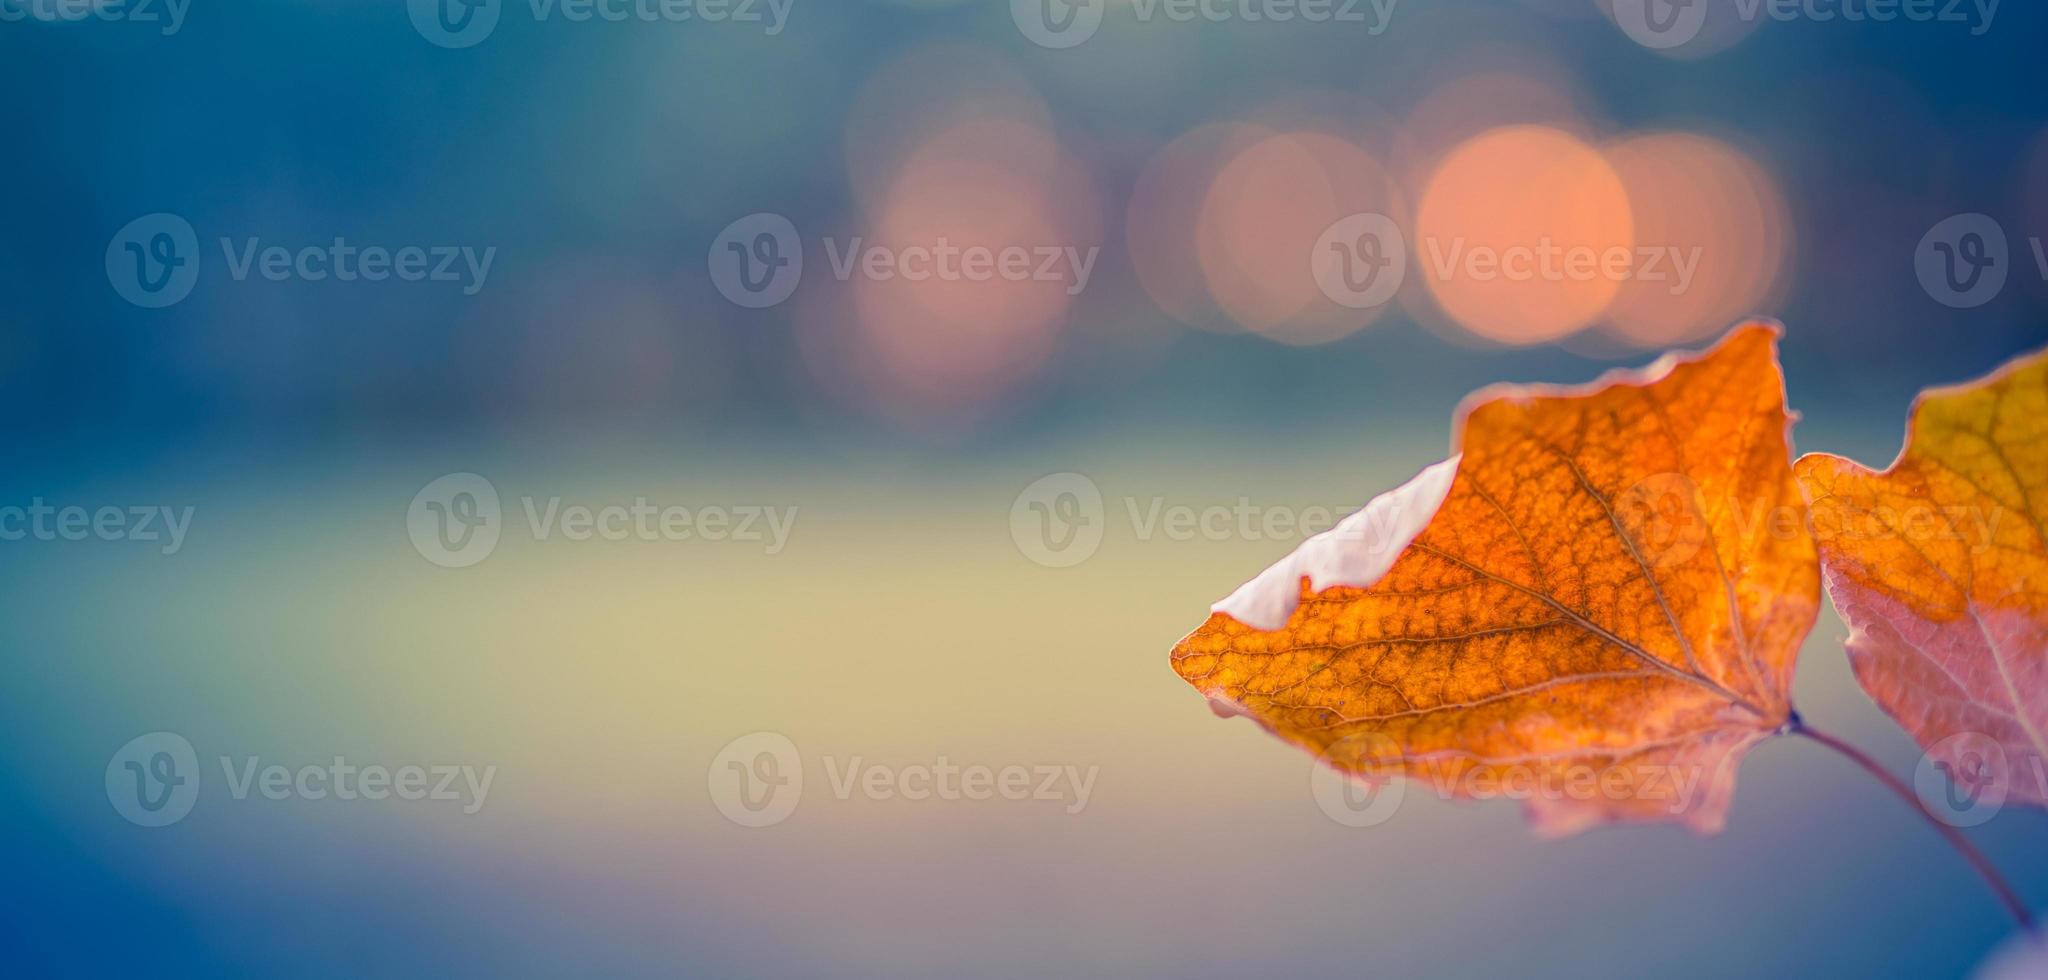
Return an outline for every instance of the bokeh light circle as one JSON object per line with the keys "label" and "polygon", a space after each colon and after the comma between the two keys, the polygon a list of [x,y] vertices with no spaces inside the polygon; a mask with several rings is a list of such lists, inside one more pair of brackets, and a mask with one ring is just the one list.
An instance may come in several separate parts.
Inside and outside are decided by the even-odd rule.
{"label": "bokeh light circle", "polygon": [[1240,150],[1216,175],[1205,195],[1197,225],[1196,248],[1205,283],[1216,303],[1234,320],[1251,331],[1290,344],[1321,344],[1351,334],[1377,318],[1383,308],[1354,309],[1331,300],[1316,279],[1317,244],[1332,225],[1358,213],[1398,214],[1399,202],[1392,182],[1378,161],[1358,146],[1330,134],[1306,131],[1274,134]]}
{"label": "bokeh light circle", "polygon": [[1751,158],[1728,144],[1703,135],[1673,132],[1628,137],[1604,147],[1608,160],[1627,187],[1639,253],[1651,257],[1624,283],[1608,309],[1604,331],[1641,347],[1663,347],[1711,335],[1744,317],[1763,312],[1782,279],[1791,219],[1775,180]]}
{"label": "bokeh light circle", "polygon": [[1598,150],[1569,133],[1552,127],[1523,125],[1494,128],[1459,145],[1438,165],[1425,188],[1417,210],[1413,266],[1442,312],[1481,338],[1510,345],[1554,341],[1582,329],[1599,317],[1621,288],[1625,275],[1616,275],[1615,256],[1633,259],[1635,241],[1630,201],[1623,181]]}
{"label": "bokeh light circle", "polygon": [[1272,133],[1261,126],[1234,122],[1207,124],[1176,137],[1150,157],[1133,186],[1126,208],[1125,242],[1136,280],[1158,308],[1181,322],[1202,327],[1215,324],[1196,246],[1203,201],[1218,171],[1242,150]]}

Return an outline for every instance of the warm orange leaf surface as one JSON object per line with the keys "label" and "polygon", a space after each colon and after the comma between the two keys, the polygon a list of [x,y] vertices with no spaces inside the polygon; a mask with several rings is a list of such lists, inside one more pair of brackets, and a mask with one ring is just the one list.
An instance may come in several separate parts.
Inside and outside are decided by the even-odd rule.
{"label": "warm orange leaf surface", "polygon": [[1816,454],[1799,459],[1796,473],[1810,501],[1831,597],[1854,632],[1848,646],[1855,674],[1870,695],[1971,791],[1989,790],[2038,804],[2048,803],[2048,353],[2042,351],[1976,383],[1922,393],[1909,420],[1906,446],[1889,469],[1879,474],[1840,457]]}
{"label": "warm orange leaf surface", "polygon": [[1707,353],[1612,376],[1582,389],[1490,389],[1467,399],[1454,456],[1315,539],[1214,607],[1218,611],[1173,650],[1174,668],[1225,714],[1246,713],[1276,734],[1367,780],[1406,775],[1455,798],[1521,798],[1540,831],[1565,834],[1602,821],[1678,821],[1702,833],[1722,826],[1741,755],[1788,723],[1795,652],[1817,616],[1818,564],[1792,472],[1775,328],[1752,323]]}

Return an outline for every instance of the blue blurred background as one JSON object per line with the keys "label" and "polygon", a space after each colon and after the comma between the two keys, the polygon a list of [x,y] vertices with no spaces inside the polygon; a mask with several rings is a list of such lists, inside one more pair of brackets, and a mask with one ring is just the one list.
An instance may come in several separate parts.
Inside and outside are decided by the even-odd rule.
{"label": "blue blurred background", "polygon": [[[541,1],[0,1],[6,203],[0,246],[0,505],[190,509],[179,546],[97,534],[0,542],[0,834],[9,843],[0,928],[11,961],[35,975],[1240,975],[1251,972],[1573,976],[1965,976],[2010,930],[1969,870],[1883,788],[1812,746],[1772,742],[1750,758],[1725,836],[1632,827],[1537,843],[1509,804],[1460,807],[1412,795],[1395,821],[1357,830],[1327,820],[1308,792],[1307,760],[1241,722],[1217,722],[1167,667],[1165,651],[1218,597],[1293,545],[1288,534],[1162,535],[1140,519],[1154,506],[1344,512],[1442,456],[1458,398],[1493,380],[1580,381],[1759,314],[1780,319],[1799,448],[1890,460],[1912,395],[2048,343],[2048,94],[2038,62],[2048,16],[2038,5],[1955,6],[1956,20],[1860,19],[1708,1],[1683,38],[1644,29],[1641,0],[1380,0],[1275,22],[1236,0],[1184,21],[1139,0],[802,0],[626,6],[617,21]],[[233,797],[220,758],[496,767],[488,805]],[[1088,804],[838,798],[821,762],[1099,767]],[[1429,242],[1517,242],[1534,231],[1573,245],[1691,257],[1693,278],[1507,283],[1431,273]],[[529,533],[524,502],[622,506],[791,512],[788,538],[577,540]],[[833,273],[853,241],[894,253],[936,240],[1091,256],[1085,277],[965,283]],[[787,735],[807,772],[801,806],[775,827],[741,827],[714,805],[723,747],[753,731]],[[1386,214],[1407,241],[1407,275],[1384,303],[1346,307],[1308,260],[1330,224],[1356,211]],[[1856,690],[1828,614],[1802,657],[1801,710],[1910,775],[1919,754]],[[201,765],[196,806],[169,827],[140,827],[109,801],[123,746],[153,731],[189,740]],[[502,540],[484,561],[447,568],[415,534],[423,486],[478,473],[502,500]],[[235,272],[241,255],[335,243],[456,255],[448,279],[356,281]],[[1078,473],[1107,500],[1085,561],[1048,560],[1014,525],[1028,487],[1052,473]],[[2037,906],[2048,901],[2048,814],[2010,810],[1971,832]],[[732,244],[804,263],[778,303],[738,286]],[[186,280],[153,292],[133,260],[184,228]],[[1986,278],[1943,284],[1940,245],[1984,255]]]}

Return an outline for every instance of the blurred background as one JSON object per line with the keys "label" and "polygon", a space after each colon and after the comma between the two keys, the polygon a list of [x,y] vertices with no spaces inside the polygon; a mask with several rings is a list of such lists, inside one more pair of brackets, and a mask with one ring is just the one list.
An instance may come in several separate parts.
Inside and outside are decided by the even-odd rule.
{"label": "blurred background", "polygon": [[[0,0],[6,199],[0,246],[0,503],[27,532],[0,542],[0,831],[9,853],[0,927],[13,961],[45,975],[1227,976],[1250,973],[1966,976],[2011,930],[1969,869],[1882,787],[1812,745],[1770,742],[1749,759],[1725,836],[1631,827],[1539,843],[1509,802],[1459,807],[1413,791],[1385,824],[1345,827],[1309,791],[1309,760],[1243,722],[1213,719],[1165,655],[1219,597],[1313,532],[1443,456],[1457,400],[1494,380],[1580,382],[1759,315],[1780,319],[1798,447],[1888,462],[1919,388],[1968,379],[2048,340],[2048,94],[2037,63],[2048,14],[2035,5],[1612,0],[484,0]],[[493,773],[483,798],[354,800],[235,787],[245,771],[347,764]],[[1855,688],[1828,613],[1802,657],[1800,709],[1910,777],[1919,753]],[[851,765],[900,774],[950,765],[1092,773],[1086,792],[916,799],[847,782]],[[1970,831],[2037,907],[2048,902],[2048,814],[2012,808]],[[178,763],[160,798],[126,783],[162,757]]]}

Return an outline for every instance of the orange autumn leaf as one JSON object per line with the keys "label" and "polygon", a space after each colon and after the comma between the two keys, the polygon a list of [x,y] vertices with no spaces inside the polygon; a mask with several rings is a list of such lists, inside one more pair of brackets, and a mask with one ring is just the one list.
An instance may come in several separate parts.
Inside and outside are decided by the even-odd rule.
{"label": "orange autumn leaf", "polygon": [[1792,719],[1789,692],[1798,646],[1814,624],[1819,598],[1817,559],[1792,471],[1775,327],[1751,323],[1706,353],[1614,374],[1584,388],[1492,388],[1467,399],[1452,456],[1323,533],[1213,607],[1211,618],[1173,650],[1172,665],[1223,714],[1243,714],[1343,771],[1372,782],[1403,775],[1455,798],[1522,798],[1538,831],[1558,835],[1607,821],[1676,821],[1705,834],[1723,826],[1741,756]]}
{"label": "orange autumn leaf", "polygon": [[2048,350],[2016,360],[1994,375],[1969,384],[1924,392],[1914,405],[1901,455],[1881,474],[1834,455],[1814,454],[1799,459],[1795,471],[1809,502],[1830,596],[1853,633],[1847,645],[1855,674],[1866,691],[1966,790],[2048,805]]}

